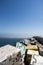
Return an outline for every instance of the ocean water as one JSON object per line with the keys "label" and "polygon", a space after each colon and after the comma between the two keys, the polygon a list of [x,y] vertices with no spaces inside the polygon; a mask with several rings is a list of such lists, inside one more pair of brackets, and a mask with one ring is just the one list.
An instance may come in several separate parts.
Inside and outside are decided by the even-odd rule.
{"label": "ocean water", "polygon": [[0,47],[5,45],[10,44],[14,46],[15,46],[17,45],[15,44],[21,40],[23,40],[23,38],[0,38]]}

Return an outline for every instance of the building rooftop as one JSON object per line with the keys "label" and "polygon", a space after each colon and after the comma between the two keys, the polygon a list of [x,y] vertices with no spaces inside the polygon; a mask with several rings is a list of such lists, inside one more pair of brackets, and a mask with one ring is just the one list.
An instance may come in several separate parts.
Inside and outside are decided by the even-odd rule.
{"label": "building rooftop", "polygon": [[37,45],[30,45],[25,47],[27,48],[26,49],[34,50],[38,50],[38,49]]}
{"label": "building rooftop", "polygon": [[0,47],[0,62],[5,61],[3,60],[8,59],[6,58],[13,54],[16,54],[21,50],[13,46],[9,45],[4,45],[6,46]]}

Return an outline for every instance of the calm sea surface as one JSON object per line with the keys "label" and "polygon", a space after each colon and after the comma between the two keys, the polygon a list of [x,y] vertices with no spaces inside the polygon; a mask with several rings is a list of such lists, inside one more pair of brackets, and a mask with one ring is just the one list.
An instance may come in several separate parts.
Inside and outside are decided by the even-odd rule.
{"label": "calm sea surface", "polygon": [[6,45],[6,44],[10,44],[14,46],[16,46],[16,43],[21,40],[23,40],[23,38],[0,38],[0,47]]}

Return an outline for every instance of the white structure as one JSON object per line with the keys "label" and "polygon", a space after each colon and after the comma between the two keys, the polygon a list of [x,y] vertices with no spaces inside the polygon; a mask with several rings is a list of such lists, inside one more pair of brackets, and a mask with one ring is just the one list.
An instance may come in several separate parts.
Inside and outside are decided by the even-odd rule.
{"label": "white structure", "polygon": [[20,54],[20,49],[19,49],[15,47],[10,45],[5,45],[7,46],[0,47],[0,65],[20,65],[21,57],[20,58],[21,52]]}
{"label": "white structure", "polygon": [[30,40],[26,39],[24,39],[24,41],[26,45],[30,45]]}
{"label": "white structure", "polygon": [[34,65],[43,65],[43,56],[37,55],[33,55],[31,61],[31,63],[29,64]]}

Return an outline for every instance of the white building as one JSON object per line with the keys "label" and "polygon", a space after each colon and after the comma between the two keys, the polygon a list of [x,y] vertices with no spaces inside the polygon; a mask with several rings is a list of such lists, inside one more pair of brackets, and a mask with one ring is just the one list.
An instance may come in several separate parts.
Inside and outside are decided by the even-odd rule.
{"label": "white building", "polygon": [[29,64],[34,65],[43,65],[43,56],[37,55],[33,55],[31,61],[31,63]]}
{"label": "white building", "polygon": [[30,40],[26,39],[24,39],[24,41],[26,45],[30,45]]}
{"label": "white building", "polygon": [[20,49],[19,49],[15,47],[10,45],[5,45],[7,46],[0,47],[0,65],[20,65],[21,57]]}

